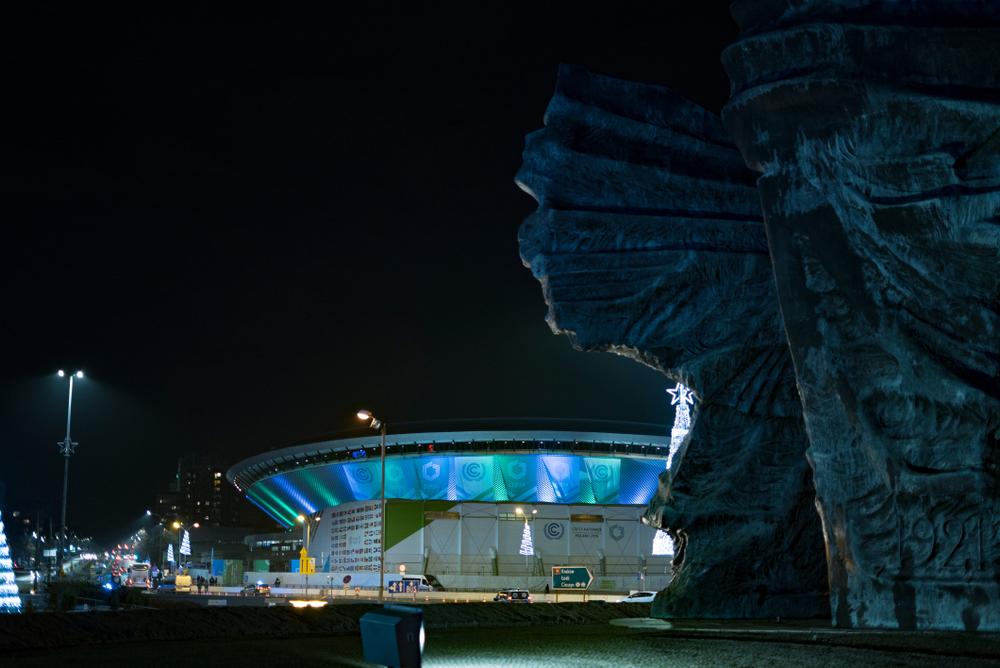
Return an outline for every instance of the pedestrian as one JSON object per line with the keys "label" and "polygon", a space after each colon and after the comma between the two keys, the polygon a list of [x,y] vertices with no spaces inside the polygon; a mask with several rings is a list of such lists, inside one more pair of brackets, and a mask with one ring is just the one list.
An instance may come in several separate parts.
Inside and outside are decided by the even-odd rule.
{"label": "pedestrian", "polygon": [[280,577],[276,577],[274,583],[274,587],[280,587],[281,585]]}

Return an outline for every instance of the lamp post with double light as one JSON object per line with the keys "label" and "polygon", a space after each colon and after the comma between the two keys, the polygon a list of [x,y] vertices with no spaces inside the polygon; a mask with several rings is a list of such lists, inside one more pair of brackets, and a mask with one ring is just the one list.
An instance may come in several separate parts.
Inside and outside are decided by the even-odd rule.
{"label": "lamp post with double light", "polygon": [[381,602],[384,598],[384,582],[385,570],[384,566],[385,550],[385,521],[386,517],[385,492],[385,467],[386,445],[386,423],[376,418],[370,410],[359,410],[356,414],[359,420],[369,421],[369,428],[380,430],[381,439],[380,450],[380,466],[381,472],[380,495],[380,554],[378,598]]}
{"label": "lamp post with double light", "polygon": [[[68,401],[65,439],[58,444],[60,454],[64,455],[64,479],[60,530],[60,536],[58,541],[57,560],[57,572],[62,575],[63,555],[67,533],[67,523],[66,519],[67,511],[69,459],[78,443],[71,441],[71,422],[74,379],[80,379],[84,378],[84,372],[78,371],[69,375]],[[68,376],[61,368],[57,373],[60,378]]]}
{"label": "lamp post with double light", "polygon": [[[309,549],[311,545],[311,522],[313,518],[300,513],[295,519],[303,525],[303,543],[300,552],[300,573],[305,576],[305,585],[308,594],[308,575],[314,572],[314,566],[308,555]],[[315,521],[320,521],[318,516]]]}
{"label": "lamp post with double light", "polygon": [[175,555],[174,572],[175,576],[180,573],[181,553],[180,555],[181,539],[181,532],[183,525],[180,521],[174,521],[171,526],[177,533],[177,550]]}

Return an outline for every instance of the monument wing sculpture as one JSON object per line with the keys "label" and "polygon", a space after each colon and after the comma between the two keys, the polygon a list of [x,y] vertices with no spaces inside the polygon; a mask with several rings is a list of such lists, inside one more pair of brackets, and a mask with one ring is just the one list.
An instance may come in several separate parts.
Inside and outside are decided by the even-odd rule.
{"label": "monument wing sculpture", "polygon": [[916,4],[801,0],[783,3],[737,2],[733,9],[744,35],[723,54],[734,92],[723,116],[748,164],[762,173],[759,184],[780,303],[798,378],[828,551],[834,618],[837,625],[918,628],[1000,629],[1000,270],[1000,4],[930,0]]}
{"label": "monument wing sculpture", "polygon": [[693,388],[700,399],[690,439],[673,472],[666,472],[647,515],[652,524],[669,529],[677,548],[673,583],[653,604],[657,614],[732,617],[823,614],[827,608],[822,539],[805,452],[806,441],[792,367],[780,319],[753,172],[747,170],[716,116],[663,88],[596,76],[578,68],[563,67],[545,118],[545,128],[528,136],[518,184],[539,202],[538,210],[523,223],[520,233],[521,257],[542,284],[552,330],[568,335],[580,350],[616,352],[636,359]]}

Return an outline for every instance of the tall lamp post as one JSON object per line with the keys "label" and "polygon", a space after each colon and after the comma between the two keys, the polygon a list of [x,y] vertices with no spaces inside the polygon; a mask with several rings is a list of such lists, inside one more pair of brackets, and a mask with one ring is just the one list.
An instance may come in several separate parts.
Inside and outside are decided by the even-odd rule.
{"label": "tall lamp post", "polygon": [[[64,455],[64,479],[59,540],[57,554],[57,571],[61,576],[67,530],[67,523],[66,519],[67,511],[69,459],[78,443],[71,441],[71,421],[74,378],[80,379],[84,378],[84,373],[79,370],[69,376],[68,402],[65,439],[58,444],[60,454]],[[61,368],[56,374],[61,378],[67,375]]]}
{"label": "tall lamp post", "polygon": [[310,539],[310,525],[305,515],[299,514],[296,519],[299,523],[303,524],[303,548],[308,551]]}
{"label": "tall lamp post", "polygon": [[379,429],[381,434],[380,461],[381,476],[380,493],[380,555],[378,599],[384,601],[385,547],[385,521],[386,517],[385,490],[385,467],[386,445],[386,423],[376,418],[370,410],[359,410],[356,414],[359,420],[368,421],[370,429]]}
{"label": "tall lamp post", "polygon": [[177,533],[177,551],[175,555],[175,559],[174,572],[175,576],[180,573],[181,553],[180,555],[181,539],[181,531],[183,524],[178,521],[174,521],[171,526]]}
{"label": "tall lamp post", "polygon": [[311,543],[310,534],[312,517],[301,514],[299,514],[296,519],[303,524],[303,546],[300,552],[300,573],[305,576],[305,585],[308,594],[308,575],[313,572],[312,562],[308,561],[309,559],[308,553]]}
{"label": "tall lamp post", "polygon": [[162,570],[161,566],[164,562],[162,545],[163,534],[166,529],[164,516],[158,514],[154,514],[151,510],[147,509],[144,514],[153,522],[156,517],[155,551],[150,550],[150,555],[151,567],[155,567],[159,571],[162,577]]}

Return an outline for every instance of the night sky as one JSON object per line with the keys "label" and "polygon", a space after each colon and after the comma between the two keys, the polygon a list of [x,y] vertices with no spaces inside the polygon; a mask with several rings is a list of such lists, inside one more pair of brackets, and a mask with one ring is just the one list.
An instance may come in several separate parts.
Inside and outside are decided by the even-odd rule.
{"label": "night sky", "polygon": [[3,274],[5,351],[0,399],[0,478],[7,486],[5,509],[59,511],[62,462],[55,443],[64,436],[66,383],[53,372],[81,368],[89,375],[75,391],[73,435],[81,444],[71,463],[69,526],[107,541],[123,534],[172,479],[179,453],[215,453],[230,461],[356,425],[354,410],[369,406],[389,421],[522,416],[630,420],[670,425],[667,378],[613,354],[580,354],[548,330],[540,287],[520,262],[515,232],[535,203],[513,185],[525,134],[540,127],[559,62],[577,63],[604,74],[663,84],[717,112],[729,93],[718,54],[737,34],[725,3],[658,2],[641,3],[464,3],[454,8],[406,8],[385,2],[323,15],[106,15],[38,9],[29,2],[5,22],[5,145]]}

